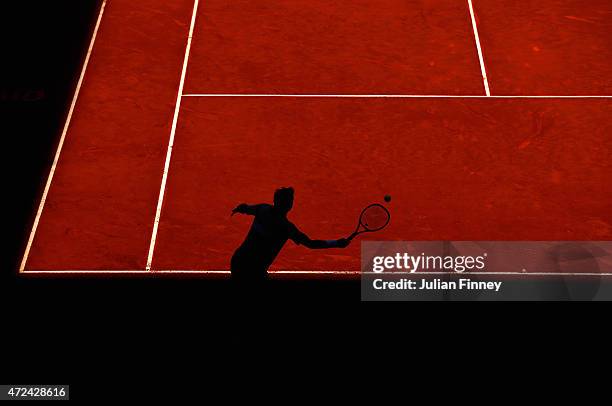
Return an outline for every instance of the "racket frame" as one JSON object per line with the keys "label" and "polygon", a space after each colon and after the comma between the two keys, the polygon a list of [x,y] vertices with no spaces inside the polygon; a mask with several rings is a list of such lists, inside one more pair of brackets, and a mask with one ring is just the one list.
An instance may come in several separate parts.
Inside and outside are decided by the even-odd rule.
{"label": "racket frame", "polygon": [[[379,231],[383,229],[389,224],[391,216],[389,210],[381,204],[377,203],[372,203],[364,208],[361,212],[359,217],[357,226],[354,232],[347,238],[349,241],[353,239],[358,235],[363,233]],[[387,219],[384,225],[380,227],[373,230],[368,229],[367,227],[363,225],[362,220],[364,214],[369,208],[376,206],[381,208],[385,211],[387,215]],[[359,229],[363,226],[363,230]]]}

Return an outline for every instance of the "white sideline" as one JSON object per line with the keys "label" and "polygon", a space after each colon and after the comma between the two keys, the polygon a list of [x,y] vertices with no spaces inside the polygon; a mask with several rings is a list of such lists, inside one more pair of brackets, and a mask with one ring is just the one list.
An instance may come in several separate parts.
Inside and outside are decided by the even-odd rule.
{"label": "white sideline", "polygon": [[181,76],[178,89],[173,120],[170,135],[164,167],[159,195],[148,254],[146,266],[146,271],[151,271],[152,264],[156,241],[163,204],[166,186],[176,130],[180,109],[184,85],[191,47],[192,40],[195,24],[199,0],[195,0],[194,3],[190,27],[185,52]]}
{"label": "white sideline", "polygon": [[103,0],[90,42],[87,52],[68,113],[61,135],[51,168],[49,173],[41,199],[29,237],[23,257],[20,265],[19,272],[24,272],[25,268],[34,239],[51,185],[67,133],[80,91],[84,78],[100,25],[106,4],[108,0]]}

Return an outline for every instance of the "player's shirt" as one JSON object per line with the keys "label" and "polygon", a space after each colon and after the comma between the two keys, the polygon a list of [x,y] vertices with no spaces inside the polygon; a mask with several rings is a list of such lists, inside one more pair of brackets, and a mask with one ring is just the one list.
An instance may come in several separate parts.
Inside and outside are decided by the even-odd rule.
{"label": "player's shirt", "polygon": [[286,215],[278,212],[272,205],[266,204],[251,206],[248,214],[254,214],[254,219],[250,229],[244,241],[236,251],[232,260],[232,268],[240,267],[240,270],[256,272],[261,270],[265,273],[289,238],[297,244],[303,243],[308,237],[303,233],[292,223],[287,219]]}

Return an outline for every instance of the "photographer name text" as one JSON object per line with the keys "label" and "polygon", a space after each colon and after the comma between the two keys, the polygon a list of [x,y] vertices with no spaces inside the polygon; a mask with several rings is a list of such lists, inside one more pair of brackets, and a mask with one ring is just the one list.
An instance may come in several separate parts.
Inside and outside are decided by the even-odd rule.
{"label": "photographer name text", "polygon": [[419,280],[405,279],[405,278],[393,281],[385,280],[381,278],[373,279],[373,288],[376,290],[485,290],[498,292],[502,286],[502,282],[498,281],[475,281],[468,278],[464,278],[454,281],[446,281],[439,279],[434,279],[430,280],[424,279]]}

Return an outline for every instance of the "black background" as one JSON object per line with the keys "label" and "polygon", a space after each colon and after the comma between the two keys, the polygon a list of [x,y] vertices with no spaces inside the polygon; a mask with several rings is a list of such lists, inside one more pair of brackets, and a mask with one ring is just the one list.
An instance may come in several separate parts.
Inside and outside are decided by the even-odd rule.
{"label": "black background", "polygon": [[[72,398],[113,397],[109,385],[122,394],[138,395],[130,386],[140,381],[141,388],[164,390],[158,383],[183,381],[206,385],[203,374],[213,373],[231,382],[243,375],[257,376],[257,367],[270,364],[272,354],[280,354],[290,367],[314,354],[327,356],[317,365],[315,376],[330,374],[329,364],[351,364],[377,358],[381,351],[389,351],[383,359],[410,353],[412,362],[425,355],[425,364],[441,379],[464,364],[463,351],[476,355],[494,354],[498,367],[520,362],[547,365],[571,359],[569,352],[552,350],[554,344],[565,343],[569,334],[598,332],[606,324],[602,318],[591,324],[584,316],[577,320],[567,306],[560,318],[553,317],[553,308],[530,304],[476,304],[360,303],[359,282],[274,281],[264,296],[248,302],[234,301],[227,281],[207,281],[196,278],[63,278],[47,279],[17,276],[17,269],[49,169],[101,1],[91,0],[1,2],[0,109],[4,177],[2,223],[4,233],[0,298],[1,383],[72,383]],[[528,360],[514,356],[519,352],[536,345],[539,352]],[[243,367],[244,360],[256,359],[249,368]],[[354,367],[353,373],[364,373],[362,364]]]}

